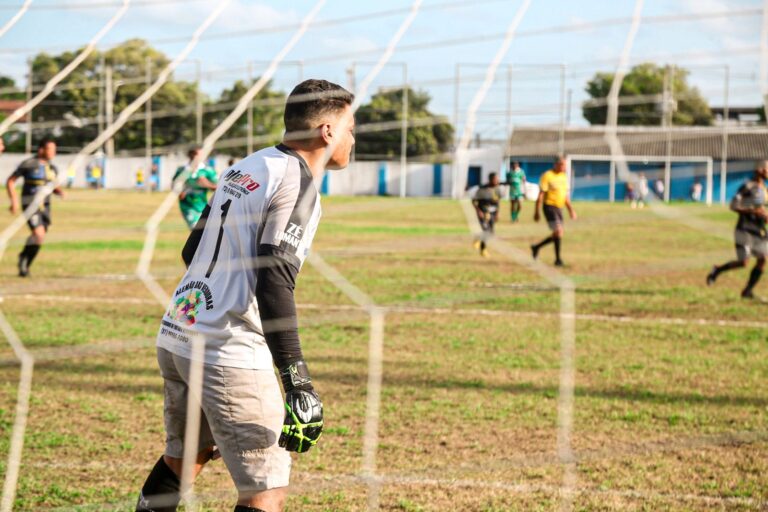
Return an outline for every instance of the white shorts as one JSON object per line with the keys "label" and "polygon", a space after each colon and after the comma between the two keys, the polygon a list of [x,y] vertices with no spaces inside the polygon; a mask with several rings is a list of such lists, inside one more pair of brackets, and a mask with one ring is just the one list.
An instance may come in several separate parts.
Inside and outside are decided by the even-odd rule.
{"label": "white shorts", "polygon": [[738,261],[743,261],[747,259],[751,256],[758,257],[764,257],[768,255],[768,239],[746,231],[735,229],[734,238],[737,257]]}
{"label": "white shorts", "polygon": [[[273,370],[258,370],[208,365],[204,365],[201,421],[198,446],[198,452],[215,444],[239,492],[259,492],[269,489],[288,486],[291,463],[290,453],[278,446],[278,440],[282,427],[284,415],[284,404],[276,376]],[[166,455],[175,458],[183,458],[183,442],[186,424],[190,360],[174,354],[162,348],[157,348],[158,361],[164,381],[164,417],[166,432]]]}

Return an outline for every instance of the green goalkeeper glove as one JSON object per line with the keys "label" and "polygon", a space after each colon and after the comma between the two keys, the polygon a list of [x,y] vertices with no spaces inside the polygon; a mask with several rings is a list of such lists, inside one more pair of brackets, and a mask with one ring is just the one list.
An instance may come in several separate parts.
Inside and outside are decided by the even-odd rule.
{"label": "green goalkeeper glove", "polygon": [[285,402],[286,414],[279,441],[279,445],[288,451],[305,452],[317,443],[321,435],[323,427],[323,408],[322,403],[312,386],[307,367],[305,361],[298,361],[279,371],[285,392]]}

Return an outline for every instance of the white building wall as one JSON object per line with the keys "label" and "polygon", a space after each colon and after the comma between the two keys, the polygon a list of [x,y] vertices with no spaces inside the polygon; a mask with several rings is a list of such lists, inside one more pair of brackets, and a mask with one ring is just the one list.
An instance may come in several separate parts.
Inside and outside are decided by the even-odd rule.
{"label": "white building wall", "polygon": [[[359,162],[352,162],[346,170],[328,172],[328,194],[333,195],[379,195],[379,169],[386,166],[386,194],[399,197],[400,189],[400,161],[388,162]],[[127,189],[135,188],[137,170],[142,169],[146,183],[149,179],[152,164],[143,157],[116,157],[107,161],[105,172],[106,188]],[[434,164],[428,163],[409,163],[407,169],[406,189],[408,197],[428,197],[433,195]],[[484,182],[490,172],[498,172],[502,165],[503,157],[500,147],[497,152],[493,148],[483,149],[478,150],[474,149],[468,151],[469,165],[478,165],[482,167],[482,178]],[[178,167],[187,163],[187,157],[183,154],[161,156],[159,165],[161,190],[170,190],[173,175]],[[1,154],[0,159],[0,180],[4,181],[27,156],[20,154]],[[442,196],[450,196],[452,184],[452,164],[442,164]],[[53,161],[64,178],[75,155],[59,155]],[[74,187],[86,187],[86,170],[85,165],[75,171]],[[225,155],[216,157],[214,166],[220,175],[226,169],[229,157]],[[462,189],[466,184],[466,168],[463,173],[458,174],[459,184]]]}

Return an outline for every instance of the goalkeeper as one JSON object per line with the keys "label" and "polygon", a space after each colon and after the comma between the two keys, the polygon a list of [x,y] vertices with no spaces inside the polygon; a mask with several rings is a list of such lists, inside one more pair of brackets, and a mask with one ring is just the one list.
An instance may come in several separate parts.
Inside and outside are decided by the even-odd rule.
{"label": "goalkeeper", "polygon": [[[195,342],[203,341],[201,419],[194,472],[197,476],[205,463],[220,455],[239,492],[235,512],[282,512],[287,494],[291,462],[290,451],[305,452],[317,443],[323,429],[323,406],[313,386],[300,344],[294,298],[295,280],[312,242],[320,217],[320,197],[314,182],[327,170],[346,167],[353,143],[352,95],[339,86],[323,80],[307,80],[296,86],[288,98],[284,114],[286,136],[283,143],[252,154],[228,168],[221,176],[218,188],[186,242],[181,254],[188,267],[163,317],[157,339],[158,360],[164,383],[165,454],[159,458],[142,487],[136,511],[174,512],[180,500],[180,482],[185,436],[191,362]],[[286,398],[281,395],[274,368],[278,370]]]}

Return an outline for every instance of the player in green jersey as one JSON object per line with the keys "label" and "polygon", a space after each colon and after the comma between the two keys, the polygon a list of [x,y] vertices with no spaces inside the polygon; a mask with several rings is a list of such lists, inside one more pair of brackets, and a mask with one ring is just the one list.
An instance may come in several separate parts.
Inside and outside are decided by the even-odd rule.
{"label": "player in green jersey", "polygon": [[182,215],[189,228],[192,229],[200,218],[204,209],[208,202],[208,191],[216,190],[217,174],[215,170],[205,166],[202,162],[193,170],[189,170],[192,164],[199,154],[202,149],[195,147],[188,152],[189,164],[179,167],[174,175],[174,181],[186,171],[190,171],[184,182],[184,187],[182,191],[179,195],[179,204]]}
{"label": "player in green jersey", "polygon": [[526,182],[526,177],[525,173],[518,162],[513,162],[512,167],[507,176],[507,183],[509,186],[509,192],[511,215],[512,222],[518,222],[519,216],[521,210],[522,200],[525,196]]}

